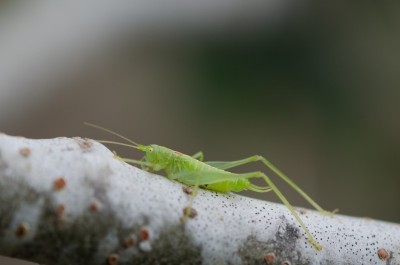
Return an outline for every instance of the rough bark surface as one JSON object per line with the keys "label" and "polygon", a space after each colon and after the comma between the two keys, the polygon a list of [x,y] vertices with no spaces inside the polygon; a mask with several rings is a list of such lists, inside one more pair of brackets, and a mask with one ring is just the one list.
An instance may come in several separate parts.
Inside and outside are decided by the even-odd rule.
{"label": "rough bark surface", "polygon": [[309,244],[302,229],[283,205],[257,200],[233,194],[221,194],[200,189],[193,206],[198,213],[183,226],[180,222],[183,210],[188,205],[189,197],[183,190],[183,186],[166,178],[146,172],[115,159],[110,151],[102,145],[92,140],[79,138],[63,138],[35,140],[0,134],[0,255],[20,258],[44,264],[400,264],[400,225],[363,218],[356,218],[339,215],[327,217],[311,210],[298,209],[299,214],[317,240],[324,248],[320,252]]}

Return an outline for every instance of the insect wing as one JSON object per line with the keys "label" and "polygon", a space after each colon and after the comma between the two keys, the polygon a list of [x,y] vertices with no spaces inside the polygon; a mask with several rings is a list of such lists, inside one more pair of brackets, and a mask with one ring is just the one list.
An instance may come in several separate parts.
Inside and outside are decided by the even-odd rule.
{"label": "insect wing", "polygon": [[170,178],[186,184],[189,185],[202,185],[218,183],[226,181],[230,181],[238,179],[238,177],[228,172],[222,172],[202,171],[185,171],[174,174],[171,175]]}

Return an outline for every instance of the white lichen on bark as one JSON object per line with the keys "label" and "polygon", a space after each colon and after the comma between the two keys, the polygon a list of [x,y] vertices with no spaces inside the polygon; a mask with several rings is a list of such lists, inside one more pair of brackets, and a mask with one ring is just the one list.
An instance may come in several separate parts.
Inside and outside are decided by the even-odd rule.
{"label": "white lichen on bark", "polygon": [[285,206],[232,194],[224,194],[200,190],[192,206],[198,213],[183,226],[180,222],[183,210],[188,205],[189,197],[183,190],[183,186],[164,177],[149,173],[115,159],[112,153],[104,146],[94,141],[80,138],[61,138],[42,140],[34,140],[2,134],[0,138],[0,255],[17,257],[46,264],[117,264],[217,264],[264,264],[266,256],[275,258],[274,264],[282,264],[286,261],[292,264],[400,264],[400,225],[363,218],[356,218],[339,215],[328,217],[311,210],[297,210],[316,240],[323,246],[323,251],[318,251],[308,243],[304,232]]}

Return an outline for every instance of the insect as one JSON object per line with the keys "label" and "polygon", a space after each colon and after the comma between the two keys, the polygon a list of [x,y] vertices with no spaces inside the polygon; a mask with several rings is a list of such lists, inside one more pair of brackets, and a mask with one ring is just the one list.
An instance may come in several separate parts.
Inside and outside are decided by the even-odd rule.
{"label": "insect", "polygon": [[[325,211],[301,189],[281,171],[265,158],[261,156],[257,155],[235,161],[215,161],[203,162],[204,156],[201,151],[191,156],[173,150],[166,147],[153,144],[149,145],[141,145],[117,133],[103,127],[89,123],[84,124],[110,133],[128,142],[128,144],[112,141],[101,140],[99,142],[119,145],[131,147],[139,150],[145,152],[145,156],[140,160],[117,157],[119,159],[128,163],[139,165],[146,170],[158,171],[164,170],[168,179],[177,181],[187,185],[194,186],[196,190],[199,187],[218,192],[239,192],[245,190],[249,190],[262,193],[272,191],[278,196],[304,230],[310,243],[318,250],[323,249],[316,241],[293,207],[281,192],[266,174],[260,171],[240,174],[233,173],[226,170],[250,163],[260,161],[288,184],[316,209],[322,214],[333,216],[334,212]],[[250,180],[256,178],[262,178],[266,182],[267,186],[258,186],[253,184]],[[190,210],[193,200],[192,198],[188,207]],[[185,222],[188,214],[183,217],[183,222]],[[193,199],[196,192],[194,192]]]}

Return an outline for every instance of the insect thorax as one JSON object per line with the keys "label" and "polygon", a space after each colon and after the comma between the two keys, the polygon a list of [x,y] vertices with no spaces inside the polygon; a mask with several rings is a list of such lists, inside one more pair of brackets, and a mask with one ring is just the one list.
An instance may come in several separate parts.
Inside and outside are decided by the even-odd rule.
{"label": "insect thorax", "polygon": [[157,165],[157,169],[164,169],[168,172],[175,173],[179,172],[179,170],[186,169],[191,166],[193,166],[190,160],[196,161],[196,160],[188,156],[168,148],[162,146],[154,145],[155,144],[148,146],[152,149],[147,149],[146,154],[146,160],[150,163]]}

